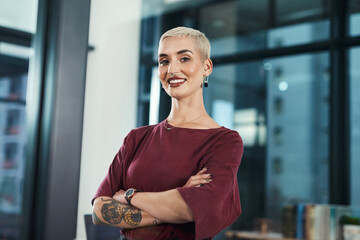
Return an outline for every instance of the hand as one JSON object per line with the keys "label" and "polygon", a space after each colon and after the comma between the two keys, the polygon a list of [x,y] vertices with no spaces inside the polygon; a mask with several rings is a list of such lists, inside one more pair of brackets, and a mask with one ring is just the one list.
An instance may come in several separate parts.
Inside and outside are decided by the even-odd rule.
{"label": "hand", "polygon": [[207,170],[207,168],[203,168],[203,169],[199,171],[196,175],[190,177],[186,184],[182,187],[195,187],[193,186],[199,187],[203,185],[211,182],[212,181],[211,176],[211,174],[205,174],[205,173]]}
{"label": "hand", "polygon": [[125,198],[124,196],[125,192],[125,191],[121,189],[113,195],[113,199],[119,202],[124,204],[128,204],[128,203]]}

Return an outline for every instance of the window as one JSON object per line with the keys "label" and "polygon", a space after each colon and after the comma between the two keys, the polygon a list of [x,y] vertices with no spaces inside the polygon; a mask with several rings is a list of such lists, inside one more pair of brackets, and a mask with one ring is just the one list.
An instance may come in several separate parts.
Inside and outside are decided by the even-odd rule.
{"label": "window", "polygon": [[206,33],[211,42],[213,50],[212,55],[213,57],[241,52],[246,52],[269,48],[278,48],[314,42],[328,39],[329,35],[329,20],[326,18],[328,10],[325,1],[308,1],[306,4],[298,5],[288,1],[276,1],[256,0],[254,1],[232,1],[218,2],[202,8],[199,11],[200,30]]}
{"label": "window", "polygon": [[0,221],[0,236],[17,239],[20,223],[22,200],[22,194],[24,175],[25,159],[24,155],[25,141],[25,126],[26,122],[25,115],[25,111],[27,80],[27,59],[12,55],[6,55],[3,51],[0,56],[1,65],[4,64],[5,69],[0,69],[0,219],[7,219],[7,225]]}
{"label": "window", "polygon": [[[150,38],[145,30],[151,35],[152,47],[155,48],[161,32],[180,25],[196,28],[204,32],[211,42],[214,70],[209,79],[209,88],[204,89],[204,98],[207,111],[219,124],[237,130],[243,138],[245,149],[242,163],[238,174],[240,194],[244,211],[242,215],[233,225],[233,229],[251,230],[259,218],[271,219],[273,230],[281,231],[283,218],[288,206],[302,203],[327,205],[331,204],[360,206],[359,164],[360,154],[358,146],[360,145],[359,91],[360,42],[358,37],[360,33],[360,6],[358,0],[348,0],[348,13],[341,12],[344,2],[333,0],[317,1],[257,0],[231,1],[205,1],[191,4],[194,1],[177,1],[177,7],[168,0],[157,6],[157,12],[143,17],[142,39]],[[351,125],[349,130],[351,149],[349,153],[342,144],[348,142],[347,135],[334,132],[344,126],[336,126],[339,117],[344,118],[350,117]],[[143,50],[141,64],[148,67],[148,75],[152,74],[152,67],[156,67],[156,56]],[[170,107],[169,99],[160,93],[159,120],[166,118]],[[349,27],[349,36],[342,36],[337,28],[343,24]],[[349,69],[340,58],[349,52]],[[348,80],[350,84],[350,96],[343,93]],[[350,113],[342,110],[348,101],[350,97]],[[155,1],[149,0],[145,1],[147,12]],[[350,173],[336,169],[338,165],[344,170],[350,162]],[[151,78],[139,78],[140,83],[149,82]],[[338,187],[331,186],[331,180],[340,183]],[[351,188],[349,197],[346,191],[347,187]],[[332,152],[338,152],[340,156],[334,156]],[[329,7],[338,4],[333,10]],[[341,174],[333,174],[337,171],[342,171]],[[299,238],[306,237],[291,235]]]}
{"label": "window", "polygon": [[350,113],[351,132],[350,139],[350,155],[351,161],[350,165],[351,173],[350,171],[351,181],[350,179],[351,185],[350,189],[351,195],[351,205],[359,207],[360,205],[360,147],[359,149],[360,143],[360,95],[359,97],[360,89],[360,47],[350,49]]}
{"label": "window", "polygon": [[31,1],[23,0],[6,0],[2,2],[0,12],[0,26],[8,28],[26,32],[35,33],[36,29],[37,11],[38,4],[38,0],[29,0]]}
{"label": "window", "polygon": [[350,22],[350,28],[349,26],[350,35],[353,36],[360,35],[360,2],[356,0],[349,0],[349,8],[350,16],[349,14]]}
{"label": "window", "polygon": [[[228,64],[215,67],[209,82],[210,86],[204,93],[207,110],[219,124],[237,130],[243,139],[245,147],[244,159],[238,176],[243,206],[247,209],[245,215],[250,211],[257,212],[258,217],[264,214],[259,210],[263,208],[266,216],[274,220],[280,225],[281,221],[281,210],[287,205],[300,202],[323,203],[329,203],[328,193],[329,151],[328,141],[329,135],[329,55],[325,53],[296,55],[290,57],[272,58],[261,61],[237,64]],[[264,191],[267,201],[254,204]],[[246,173],[251,165],[256,171],[256,175],[250,175]],[[254,221],[242,221],[242,226]],[[262,203],[266,205],[259,208]]]}
{"label": "window", "polygon": [[25,162],[26,116],[26,97],[28,77],[28,63],[32,53],[30,46],[32,35],[36,30],[37,1],[6,1],[1,4],[0,13],[0,239],[20,239],[21,219],[23,215],[22,202],[23,204],[23,191]]}

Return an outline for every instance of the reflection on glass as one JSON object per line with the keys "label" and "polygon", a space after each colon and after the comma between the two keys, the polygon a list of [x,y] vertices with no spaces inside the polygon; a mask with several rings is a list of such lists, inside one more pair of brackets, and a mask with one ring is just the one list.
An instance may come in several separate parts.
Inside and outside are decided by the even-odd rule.
{"label": "reflection on glass", "polygon": [[349,13],[350,21],[349,34],[352,36],[360,35],[360,2],[356,0],[350,0],[349,3]]}
{"label": "reflection on glass", "polygon": [[275,48],[293,46],[300,44],[304,44],[318,41],[325,40],[329,37],[329,21],[318,21],[316,22],[304,23],[282,27],[270,29],[266,31],[253,32],[245,35],[235,35],[213,39],[210,39],[212,46],[212,56],[218,56],[232,54],[235,52],[246,52],[270,48]]}
{"label": "reflection on glass", "polygon": [[307,1],[302,1],[301,4],[286,0],[276,0],[276,14],[277,12],[276,21],[280,24],[289,23],[299,21],[319,19],[326,15],[328,9],[326,8],[327,2],[321,0]]}
{"label": "reflection on glass", "polygon": [[351,115],[350,113],[351,129],[351,156],[351,161],[350,165],[351,173],[350,171],[351,183],[351,203],[353,206],[360,207],[360,147],[359,149],[360,143],[360,95],[359,97],[360,89],[360,47],[350,49],[350,107]]}
{"label": "reflection on glass", "polygon": [[316,21],[318,22],[303,23],[284,27],[272,29],[268,31],[267,36],[267,46],[270,48],[292,46],[300,44],[310,43],[315,41],[326,40],[329,36],[329,21]]}
{"label": "reflection on glass", "polygon": [[[265,217],[273,220],[275,230],[280,230],[281,214],[287,205],[303,202],[316,203],[328,203],[328,157],[329,148],[328,144],[329,110],[328,102],[329,90],[329,80],[328,76],[329,58],[327,53],[320,54],[307,54],[247,63],[226,65],[215,67],[209,81],[210,87],[204,90],[204,96],[207,109],[219,124],[231,127],[239,132],[243,139],[245,148],[242,168],[239,169],[240,192],[242,197],[242,202],[247,210],[238,220],[240,229],[244,229],[258,217]],[[226,116],[226,120],[219,116]],[[265,209],[260,208],[265,205]]]}
{"label": "reflection on glass", "polygon": [[281,212],[286,205],[304,202],[317,203],[328,203],[328,197],[328,130],[329,123],[328,114],[329,108],[327,100],[329,95],[328,62],[328,54],[307,54],[289,57],[269,59],[265,62],[272,64],[272,69],[266,71],[267,91],[267,126],[269,135],[267,146],[266,193],[267,197],[266,208],[267,216],[277,221],[281,221]]}
{"label": "reflection on glass", "polygon": [[[156,62],[156,44],[161,32],[166,29],[181,25],[190,27],[194,27],[205,33],[211,42],[212,48],[212,56],[218,56],[260,50],[271,48],[277,48],[311,43],[324,40],[328,40],[329,36],[328,1],[316,0],[301,2],[296,2],[285,0],[255,0],[221,1],[197,0],[199,1],[176,1],[172,2],[166,1],[145,0],[142,10],[143,22],[143,52],[153,53]],[[161,19],[154,17],[163,14]],[[162,28],[155,27],[162,24]]]}
{"label": "reflection on glass", "polygon": [[[11,42],[0,42],[0,239],[20,239],[20,233],[22,213],[23,189],[25,158],[24,150],[25,144],[25,116],[28,69],[28,61],[32,53],[30,48],[14,44],[11,38],[7,37],[8,31],[3,28],[9,28],[15,33],[19,30],[34,33],[36,27],[37,0],[31,0],[29,1],[22,0],[18,1],[7,1],[0,6],[0,27],[5,39]],[[19,36],[17,40],[24,41]]]}
{"label": "reflection on glass", "polygon": [[22,198],[22,186],[24,175],[24,167],[25,161],[24,156],[25,134],[25,97],[27,78],[27,73],[18,73],[13,75],[0,76],[0,239],[18,239],[19,233]]}
{"label": "reflection on glass", "polygon": [[356,35],[360,35],[360,13],[356,13],[358,14],[352,14],[350,17],[350,35],[354,36]]}
{"label": "reflection on glass", "polygon": [[[212,44],[212,55],[217,56],[236,53],[237,52],[245,52],[264,49],[291,46],[329,39],[329,22],[326,16],[328,11],[327,6],[324,2],[319,0],[306,2],[306,4],[295,4],[290,1],[247,0],[243,1],[233,1],[217,2],[204,7],[200,9],[199,22],[199,29],[206,33]],[[271,6],[272,2],[276,5]]]}
{"label": "reflection on glass", "polygon": [[38,0],[7,0],[1,1],[0,14],[0,26],[3,27],[20,30],[22,31],[34,33],[36,30],[36,20],[37,12]]}

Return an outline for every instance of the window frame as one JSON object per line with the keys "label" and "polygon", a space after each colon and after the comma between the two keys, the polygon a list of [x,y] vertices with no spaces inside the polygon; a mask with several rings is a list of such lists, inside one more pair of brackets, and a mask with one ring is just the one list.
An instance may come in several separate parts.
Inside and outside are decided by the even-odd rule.
{"label": "window frame", "polygon": [[[335,204],[350,205],[350,179],[349,175],[350,157],[350,111],[349,104],[350,100],[349,91],[349,73],[348,52],[351,47],[360,46],[360,36],[350,36],[349,31],[349,13],[348,8],[350,0],[339,1],[337,0],[329,0],[330,9],[329,13],[330,29],[329,39],[327,40],[287,47],[271,49],[266,49],[243,53],[236,53],[212,58],[214,65],[218,66],[224,64],[234,64],[276,57],[280,57],[298,54],[322,52],[326,51],[330,53],[330,104],[329,123],[330,129],[329,146],[329,187],[330,191],[329,196],[329,204]],[[146,114],[141,114],[144,106],[150,100],[143,97],[143,93],[139,90],[138,101],[139,105],[138,118],[138,126],[146,125],[148,123]],[[169,100],[167,94],[162,92],[160,98],[159,120],[166,117],[170,108]],[[153,59],[153,55],[149,53],[144,55],[142,49],[140,64],[151,68],[158,65]],[[157,27],[163,32],[168,27],[161,23],[165,14],[160,14],[162,15],[150,17],[156,20],[152,22],[159,24]],[[200,5],[176,11],[190,12],[192,16],[198,16],[199,10],[202,6]],[[275,0],[269,0],[269,16],[274,17]],[[139,83],[140,85],[149,80],[139,76]],[[199,19],[195,17],[193,24],[194,29],[198,26]],[[205,3],[206,6],[220,2],[215,0]],[[145,24],[142,24],[142,32],[145,33],[144,26]],[[143,19],[142,23],[146,23],[148,19]],[[152,28],[157,28],[154,23]],[[142,35],[142,39],[146,36]]]}

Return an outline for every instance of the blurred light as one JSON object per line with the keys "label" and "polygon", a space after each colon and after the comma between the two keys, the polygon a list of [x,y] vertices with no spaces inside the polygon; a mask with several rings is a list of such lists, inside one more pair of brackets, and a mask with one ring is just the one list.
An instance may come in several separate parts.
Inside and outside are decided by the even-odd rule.
{"label": "blurred light", "polygon": [[216,28],[221,28],[225,27],[225,22],[223,20],[217,19],[219,20],[216,20],[212,22],[212,26]]}
{"label": "blurred light", "polygon": [[157,124],[158,122],[159,111],[160,95],[160,81],[158,77],[157,71],[157,67],[154,67],[152,72],[151,85],[150,96],[149,125]]}
{"label": "blurred light", "polygon": [[257,132],[257,126],[254,124],[250,124],[248,125],[241,126],[236,126],[235,129],[241,136],[243,141],[243,145],[246,146],[254,146],[256,142]]}
{"label": "blurred light", "polygon": [[264,70],[269,71],[272,69],[272,64],[269,62],[265,62],[263,66]]}
{"label": "blurred light", "polygon": [[167,4],[173,4],[188,1],[186,0],[165,0],[164,2]]}
{"label": "blurred light", "polygon": [[285,81],[281,81],[279,84],[279,90],[282,91],[286,91],[288,88],[288,83]]}
{"label": "blurred light", "polygon": [[257,109],[255,108],[250,108],[246,109],[236,110],[234,114],[234,120],[235,124],[243,124],[252,123],[256,122],[257,118]]}
{"label": "blurred light", "polygon": [[233,129],[234,121],[234,117],[233,119],[234,113],[234,106],[233,102],[232,102],[219,99],[213,101],[212,107],[212,111],[213,119],[219,124],[223,126],[228,128]]}

